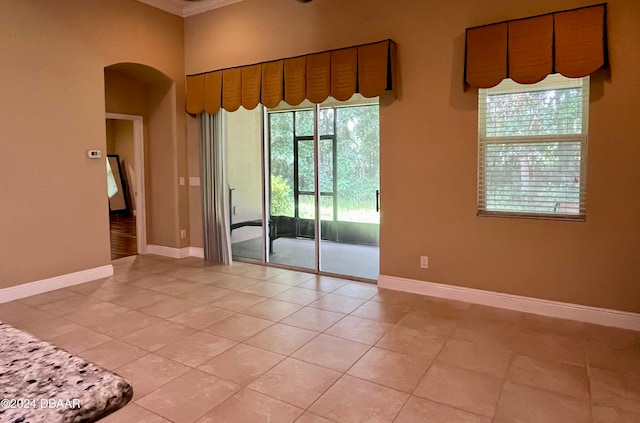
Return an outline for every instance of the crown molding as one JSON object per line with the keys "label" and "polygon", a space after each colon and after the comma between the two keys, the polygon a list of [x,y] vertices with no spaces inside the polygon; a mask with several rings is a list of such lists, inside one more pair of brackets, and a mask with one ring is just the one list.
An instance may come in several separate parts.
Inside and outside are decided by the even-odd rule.
{"label": "crown molding", "polygon": [[229,5],[243,0],[203,0],[197,1],[175,0],[136,0],[138,1],[184,18]]}

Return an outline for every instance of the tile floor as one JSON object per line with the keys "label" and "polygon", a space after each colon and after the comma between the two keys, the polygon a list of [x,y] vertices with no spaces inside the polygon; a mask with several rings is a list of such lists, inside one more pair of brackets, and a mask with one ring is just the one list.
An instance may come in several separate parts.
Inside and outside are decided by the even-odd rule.
{"label": "tile floor", "polygon": [[397,422],[564,422],[640,422],[640,333],[380,289],[372,285],[241,263],[208,267],[199,259],[174,260],[155,256],[135,256],[114,261],[115,276],[0,305],[0,319],[126,377],[135,387],[132,403],[102,421],[106,423],[207,422],[244,423]]}

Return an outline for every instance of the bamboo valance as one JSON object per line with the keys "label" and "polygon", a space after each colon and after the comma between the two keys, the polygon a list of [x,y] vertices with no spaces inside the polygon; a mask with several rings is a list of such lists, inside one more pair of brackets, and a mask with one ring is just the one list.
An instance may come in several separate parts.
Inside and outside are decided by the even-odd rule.
{"label": "bamboo valance", "polygon": [[507,77],[519,83],[528,84],[539,82],[551,73],[560,73],[565,76],[573,78],[584,77],[608,65],[606,23],[606,4],[597,5],[471,28],[466,31],[465,83],[472,87],[485,88],[493,87]]}
{"label": "bamboo valance", "polygon": [[330,96],[343,101],[348,99],[355,93],[359,93],[366,97],[376,97],[386,90],[394,90],[396,85],[396,44],[391,40],[385,40],[380,42],[239,67],[187,76],[187,85],[186,108],[189,114],[198,114],[205,111],[213,115],[222,108],[228,111],[235,111],[241,106],[247,109],[253,109],[260,103],[267,107],[275,107],[283,100],[294,107],[306,99],[314,103],[321,103]]}

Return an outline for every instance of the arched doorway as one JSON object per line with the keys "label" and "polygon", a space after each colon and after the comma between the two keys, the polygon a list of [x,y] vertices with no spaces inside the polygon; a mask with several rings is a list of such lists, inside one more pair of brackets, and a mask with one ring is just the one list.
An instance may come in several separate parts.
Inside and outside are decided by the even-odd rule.
{"label": "arched doorway", "polygon": [[[107,161],[111,163],[112,174],[119,178],[121,192],[117,193],[115,185],[110,192],[115,198],[122,194],[124,198],[119,202],[109,199],[112,259],[148,252],[148,242],[158,238],[158,231],[154,231],[154,218],[156,227],[168,226],[163,211],[172,207],[159,207],[155,205],[162,196],[160,187],[166,188],[174,182],[170,163],[175,161],[171,155],[175,141],[175,83],[163,73],[149,66],[133,63],[119,63],[104,68],[105,86],[105,113],[107,136]],[[176,208],[175,203],[168,203]]]}

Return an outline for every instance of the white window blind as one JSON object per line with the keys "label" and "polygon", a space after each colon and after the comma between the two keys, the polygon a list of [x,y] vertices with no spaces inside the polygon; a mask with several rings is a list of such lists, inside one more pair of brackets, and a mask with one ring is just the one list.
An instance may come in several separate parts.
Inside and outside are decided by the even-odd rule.
{"label": "white window blind", "polygon": [[571,79],[558,74],[552,74],[539,83],[527,85],[518,84],[508,79],[489,89],[479,89],[478,215],[509,215],[527,217],[563,218],[584,220],[585,214],[589,77]]}

